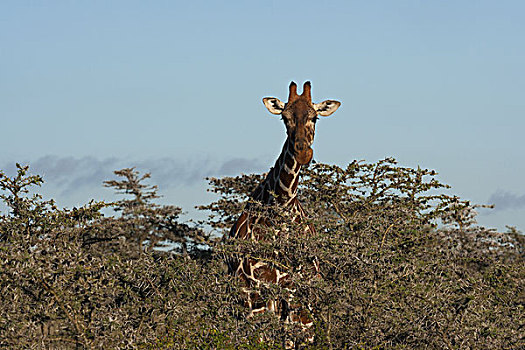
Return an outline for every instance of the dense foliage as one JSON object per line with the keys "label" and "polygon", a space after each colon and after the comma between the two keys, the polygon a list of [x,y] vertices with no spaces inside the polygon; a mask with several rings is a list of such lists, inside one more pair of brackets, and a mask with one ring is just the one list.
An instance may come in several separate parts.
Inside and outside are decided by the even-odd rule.
{"label": "dense foliage", "polygon": [[[392,158],[373,164],[353,162],[345,168],[324,164],[313,164],[303,172],[300,189],[300,198],[317,233],[307,237],[295,235],[300,229],[279,207],[256,208],[285,233],[264,242],[221,240],[222,234],[229,229],[263,175],[245,175],[233,178],[209,179],[211,188],[219,197],[217,201],[199,208],[210,212],[209,220],[199,223],[181,222],[181,207],[156,205],[157,187],[143,184],[150,174],[142,176],[132,168],[114,172],[120,179],[108,181],[104,184],[127,196],[114,203],[92,202],[80,208],[60,209],[34,192],[34,187],[43,184],[41,177],[28,174],[28,167],[18,165],[18,174],[11,178],[0,172],[0,197],[10,209],[0,220],[0,348],[72,348],[259,349],[282,348],[286,340],[293,339],[297,346],[318,349],[361,348],[502,349],[525,348],[525,281],[524,236],[513,228],[501,233],[475,225],[475,205],[446,194],[445,186],[438,182],[434,171],[399,167]],[[308,306],[314,321],[315,343],[305,343],[305,333],[296,324],[283,324],[269,313],[246,320],[238,280],[227,273],[223,260],[233,256],[250,256],[274,265],[291,274],[294,281],[296,302]],[[274,285],[262,285],[260,295],[272,299],[287,292]],[[103,208],[113,208],[119,215],[106,217],[100,213]],[[309,267],[315,259],[320,262],[320,277]]]}

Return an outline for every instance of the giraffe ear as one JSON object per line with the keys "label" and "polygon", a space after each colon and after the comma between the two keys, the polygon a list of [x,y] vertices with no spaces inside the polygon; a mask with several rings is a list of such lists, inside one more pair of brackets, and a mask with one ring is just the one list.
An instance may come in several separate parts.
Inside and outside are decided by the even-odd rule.
{"label": "giraffe ear", "polygon": [[314,104],[313,103],[314,108],[319,115],[324,116],[328,116],[335,112],[338,109],[341,104],[341,102],[333,100],[327,100],[320,103]]}
{"label": "giraffe ear", "polygon": [[265,97],[267,98],[263,98],[263,102],[266,107],[270,113],[275,114],[281,114],[284,109],[285,105],[284,103],[277,98],[273,97]]}

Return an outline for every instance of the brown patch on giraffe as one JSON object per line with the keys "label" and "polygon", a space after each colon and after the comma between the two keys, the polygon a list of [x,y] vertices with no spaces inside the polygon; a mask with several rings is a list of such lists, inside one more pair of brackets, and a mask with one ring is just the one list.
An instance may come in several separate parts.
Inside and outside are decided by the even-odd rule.
{"label": "brown patch on giraffe", "polygon": [[254,272],[254,276],[257,280],[270,283],[276,283],[277,279],[277,273],[276,269],[268,267],[269,266],[264,266],[257,268]]}
{"label": "brown patch on giraffe", "polygon": [[260,185],[252,192],[251,197],[252,198],[256,200],[260,200],[262,193],[264,189],[262,185]]}
{"label": "brown patch on giraffe", "polygon": [[294,174],[290,174],[285,172],[281,172],[279,178],[283,184],[286,188],[290,188],[290,184],[291,186],[293,179],[294,181]]}
{"label": "brown patch on giraffe", "polygon": [[248,231],[249,217],[247,213],[243,212],[235,224],[231,231],[232,232],[236,232],[238,238],[245,239],[249,238],[248,237]]}
{"label": "brown patch on giraffe", "polygon": [[271,194],[267,191],[264,191],[262,194],[261,201],[264,203],[269,203],[270,197]]}
{"label": "brown patch on giraffe", "polygon": [[294,159],[294,157],[286,157],[285,161],[285,165],[293,172],[294,172],[298,171],[297,167],[299,166]]}

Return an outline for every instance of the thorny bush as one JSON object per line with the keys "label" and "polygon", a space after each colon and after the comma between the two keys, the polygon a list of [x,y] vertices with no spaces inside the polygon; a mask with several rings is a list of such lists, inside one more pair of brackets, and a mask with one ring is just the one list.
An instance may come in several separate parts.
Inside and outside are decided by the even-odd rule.
{"label": "thorny bush", "polygon": [[[199,207],[210,212],[209,219],[201,223],[181,222],[181,208],[156,204],[157,188],[143,183],[150,175],[141,176],[132,168],[114,172],[124,179],[108,181],[104,184],[132,197],[114,203],[92,202],[80,208],[58,209],[52,201],[45,201],[38,195],[29,195],[31,187],[43,183],[39,176],[28,175],[28,167],[18,166],[18,174],[11,179],[0,172],[1,197],[10,210],[0,220],[0,348],[70,348],[261,349],[282,348],[286,339],[294,338],[296,346],[318,349],[361,348],[499,349],[524,347],[525,282],[524,237],[514,227],[503,233],[475,225],[475,205],[447,193],[446,186],[438,182],[434,171],[401,167],[391,158],[376,163],[352,162],[345,168],[324,164],[313,164],[303,171],[299,196],[317,233],[307,237],[296,234],[301,228],[276,206],[253,208],[273,222],[281,234],[261,242],[219,239],[231,226],[245,205],[249,194],[262,179],[262,175],[246,175],[209,180],[212,191],[219,195],[218,201]],[[315,343],[304,343],[304,334],[295,324],[282,324],[270,313],[246,320],[238,280],[227,274],[223,260],[240,256],[250,256],[278,267],[293,276],[295,301],[308,307],[314,321]],[[287,294],[276,285],[261,285],[260,294],[267,299]],[[100,210],[111,207],[122,215],[104,217]],[[320,263],[320,277],[309,267],[316,258]],[[209,227],[213,231],[208,234],[201,227]]]}

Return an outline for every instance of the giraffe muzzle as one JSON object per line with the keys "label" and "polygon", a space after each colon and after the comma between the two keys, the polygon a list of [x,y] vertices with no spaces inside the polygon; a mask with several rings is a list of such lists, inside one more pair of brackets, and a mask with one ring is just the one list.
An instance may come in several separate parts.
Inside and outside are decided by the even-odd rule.
{"label": "giraffe muzzle", "polygon": [[295,157],[297,161],[300,165],[305,165],[309,163],[312,160],[313,156],[313,152],[312,148],[308,147],[302,150],[296,150],[295,155]]}
{"label": "giraffe muzzle", "polygon": [[297,140],[297,138],[294,143],[294,147],[293,147],[295,155],[296,160],[302,165],[308,164],[311,160],[313,156],[313,151],[309,144],[306,140],[302,139]]}

